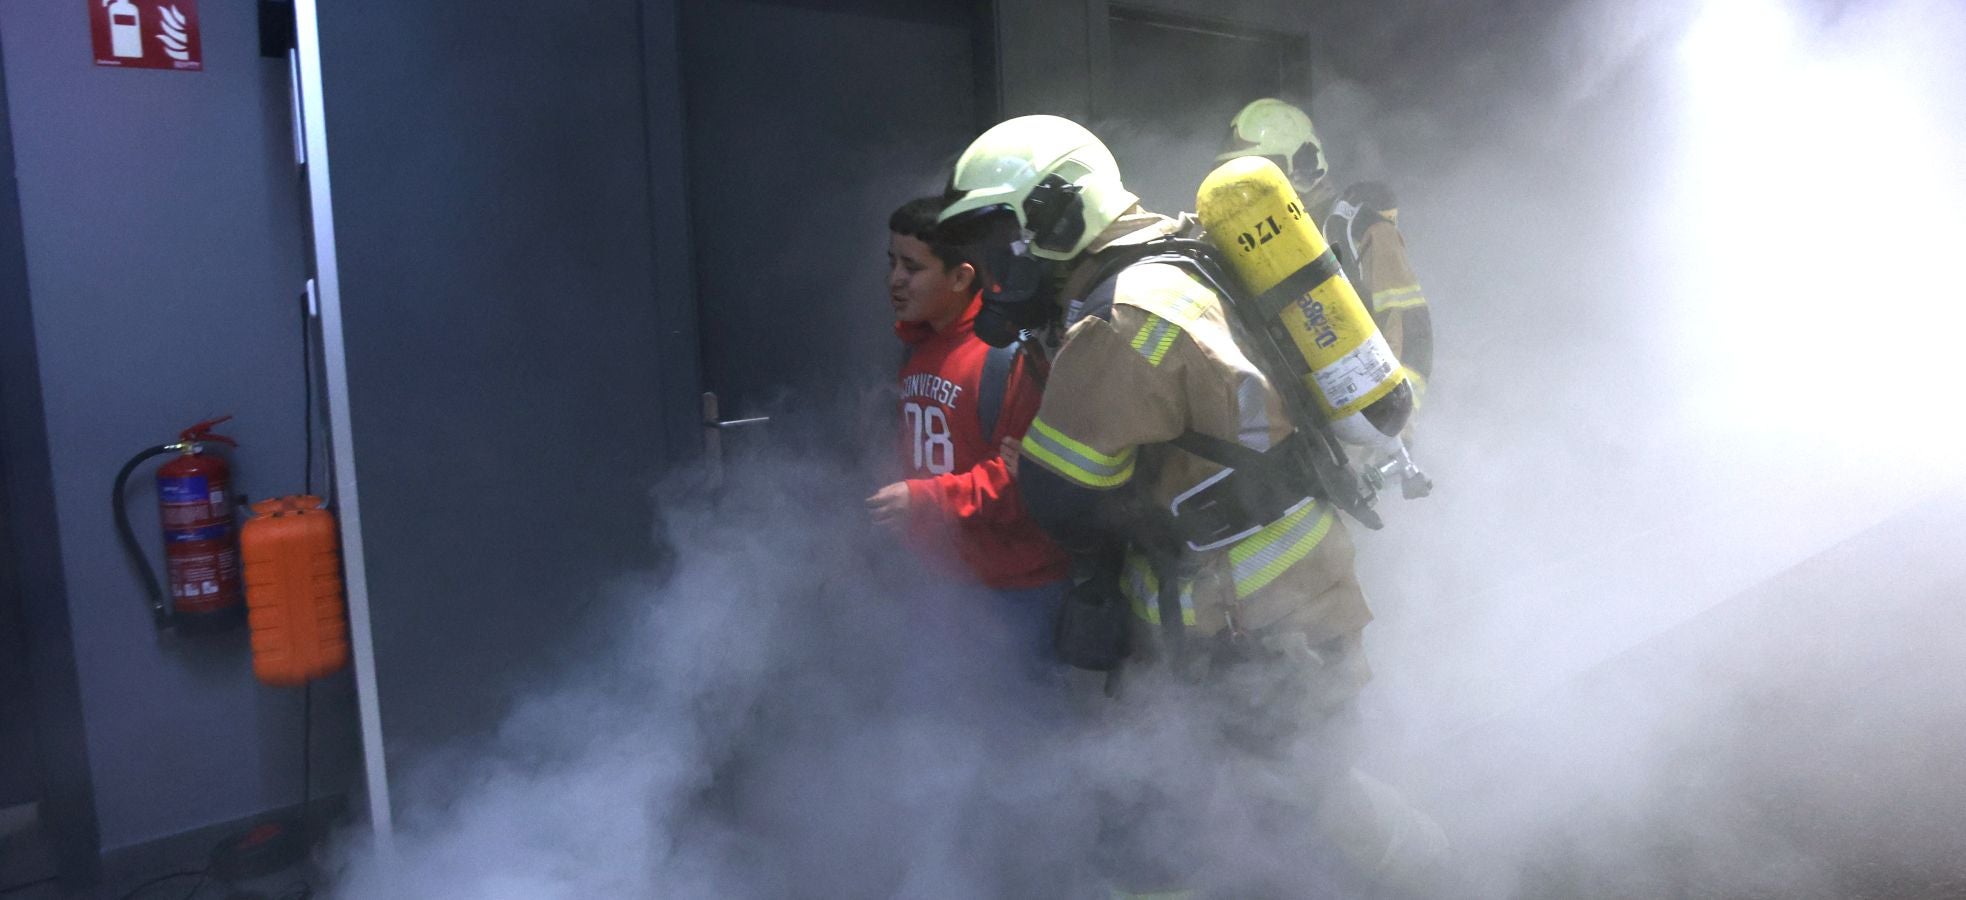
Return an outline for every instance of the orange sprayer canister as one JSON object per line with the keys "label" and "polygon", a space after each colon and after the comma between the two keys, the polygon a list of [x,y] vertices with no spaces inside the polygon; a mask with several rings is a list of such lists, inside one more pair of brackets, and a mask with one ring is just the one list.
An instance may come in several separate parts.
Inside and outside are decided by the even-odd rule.
{"label": "orange sprayer canister", "polygon": [[318,496],[289,496],[253,503],[253,516],[239,532],[255,674],[264,684],[295,687],[338,670],[347,664],[350,650],[341,578],[336,521]]}

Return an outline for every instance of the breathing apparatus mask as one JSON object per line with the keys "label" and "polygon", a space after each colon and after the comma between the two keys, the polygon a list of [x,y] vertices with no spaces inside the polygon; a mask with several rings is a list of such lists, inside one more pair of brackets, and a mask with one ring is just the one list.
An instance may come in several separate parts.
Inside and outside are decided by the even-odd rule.
{"label": "breathing apparatus mask", "polygon": [[[1084,234],[1085,221],[1081,187],[1052,174],[1033,187],[1022,203],[1022,215],[1009,203],[981,207],[955,215],[938,225],[940,241],[958,247],[978,268],[982,283],[982,305],[973,327],[977,337],[993,347],[1007,347],[1055,322],[1062,312],[1054,292],[1056,273],[1062,263],[1035,255],[1031,250],[1039,248],[1059,253],[1069,252]],[[952,187],[948,196],[951,201],[963,195]]]}
{"label": "breathing apparatus mask", "polygon": [[1285,168],[1292,186],[1302,194],[1308,194],[1329,171],[1320,145],[1314,141],[1308,141],[1292,153]]}

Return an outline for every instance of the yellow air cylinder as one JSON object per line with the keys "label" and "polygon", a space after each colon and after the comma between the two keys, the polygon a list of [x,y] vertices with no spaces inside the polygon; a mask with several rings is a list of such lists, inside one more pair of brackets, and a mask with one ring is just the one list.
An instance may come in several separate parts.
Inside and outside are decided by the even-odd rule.
{"label": "yellow air cylinder", "polygon": [[1263,157],[1240,157],[1224,163],[1205,178],[1198,193],[1197,212],[1209,240],[1228,263],[1254,301],[1269,332],[1286,351],[1294,348],[1302,359],[1288,361],[1293,372],[1304,380],[1337,438],[1353,445],[1382,448],[1392,446],[1412,411],[1413,393],[1404,371],[1282,170]]}

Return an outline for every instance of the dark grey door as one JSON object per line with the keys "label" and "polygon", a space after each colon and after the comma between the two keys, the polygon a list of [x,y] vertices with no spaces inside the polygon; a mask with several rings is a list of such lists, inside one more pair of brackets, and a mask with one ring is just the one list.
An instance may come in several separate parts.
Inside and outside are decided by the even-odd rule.
{"label": "dark grey door", "polygon": [[33,757],[32,709],[26,659],[26,643],[19,583],[13,568],[15,553],[5,487],[5,457],[0,455],[0,810],[37,799],[34,776],[37,769]]}
{"label": "dark grey door", "polygon": [[[0,810],[35,799],[31,694],[26,656],[27,642],[20,580],[15,570],[16,550],[12,532],[14,520],[9,501],[7,461],[4,453],[6,421],[0,416]],[[23,312],[26,306],[23,234],[19,218],[12,162],[11,123],[4,99],[0,98],[0,180],[0,245],[0,289],[9,293],[6,303],[17,304]],[[0,313],[0,321],[16,321],[10,310]],[[0,95],[4,95],[4,83],[0,83]]]}
{"label": "dark grey door", "polygon": [[1261,97],[1277,97],[1303,104],[1309,92],[1307,40],[1302,36],[1226,20],[1171,15],[1117,5],[1111,6],[1104,53],[1094,52],[1094,61],[1105,60],[1096,129],[1107,142],[1121,165],[1126,184],[1152,210],[1169,213],[1193,209],[1196,189],[1223,147],[1229,121],[1244,104]]}
{"label": "dark grey door", "polygon": [[803,432],[798,419],[824,416],[851,400],[851,392],[891,372],[898,356],[884,282],[886,219],[892,209],[911,196],[940,191],[956,155],[980,129],[977,47],[987,9],[968,0],[690,0],[684,4],[682,52],[688,122],[691,207],[704,388],[720,395],[725,417],[772,415],[774,436]]}
{"label": "dark grey door", "polygon": [[652,484],[667,468],[662,423],[671,401],[663,371],[669,272],[662,270],[653,212],[682,202],[651,185],[652,157],[675,130],[649,128],[644,29],[661,30],[659,2],[596,0],[542,15],[540,3],[495,0],[470,6],[354,0],[321,5],[319,15],[348,380],[378,692],[391,756],[490,726],[531,666],[555,660],[556,642],[621,573],[654,565]]}

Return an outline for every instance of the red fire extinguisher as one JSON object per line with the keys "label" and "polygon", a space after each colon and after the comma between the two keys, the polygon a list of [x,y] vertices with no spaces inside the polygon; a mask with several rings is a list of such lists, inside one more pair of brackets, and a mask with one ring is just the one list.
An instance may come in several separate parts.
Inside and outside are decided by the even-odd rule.
{"label": "red fire extinguisher", "polygon": [[[221,626],[237,620],[242,607],[239,558],[229,466],[224,458],[208,450],[207,444],[238,445],[233,439],[210,431],[232,416],[197,423],[179,434],[179,441],[148,448],[127,461],[116,477],[113,500],[115,517],[124,548],[146,582],[156,623],[160,628],[181,625],[196,628]],[[178,456],[158,468],[156,479],[166,561],[168,599],[143,554],[127,516],[124,487],[136,466],[153,457],[172,453]]]}

